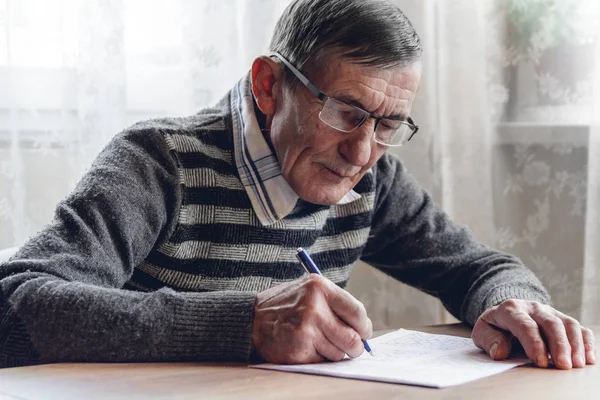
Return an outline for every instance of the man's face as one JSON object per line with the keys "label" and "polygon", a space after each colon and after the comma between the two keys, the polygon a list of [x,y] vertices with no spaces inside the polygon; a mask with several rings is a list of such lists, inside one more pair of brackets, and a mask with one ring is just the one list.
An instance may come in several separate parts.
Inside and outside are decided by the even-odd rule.
{"label": "man's face", "polygon": [[[354,187],[388,148],[374,141],[374,119],[369,119],[354,131],[347,133],[339,131],[322,122],[318,117],[323,103],[300,83],[294,91],[283,84],[271,122],[270,137],[281,165],[282,175],[301,199],[315,204],[328,205],[335,204]],[[307,76],[319,89],[329,96],[358,106],[378,116],[399,116],[408,117],[421,75],[421,65],[417,63],[401,68],[381,69],[374,67],[367,67],[340,60],[332,63],[322,76]]]}

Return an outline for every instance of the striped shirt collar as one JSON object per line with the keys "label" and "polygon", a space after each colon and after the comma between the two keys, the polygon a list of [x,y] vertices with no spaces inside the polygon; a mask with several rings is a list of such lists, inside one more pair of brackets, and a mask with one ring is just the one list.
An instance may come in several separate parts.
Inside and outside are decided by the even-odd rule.
{"label": "striped shirt collar", "polygon": [[[289,215],[296,205],[299,198],[281,174],[281,168],[278,160],[265,139],[257,121],[254,106],[249,74],[247,75],[232,89],[231,103],[233,126],[234,154],[239,176],[250,199],[254,211],[263,226],[271,225]],[[346,204],[354,201],[362,197],[352,189],[337,204]]]}

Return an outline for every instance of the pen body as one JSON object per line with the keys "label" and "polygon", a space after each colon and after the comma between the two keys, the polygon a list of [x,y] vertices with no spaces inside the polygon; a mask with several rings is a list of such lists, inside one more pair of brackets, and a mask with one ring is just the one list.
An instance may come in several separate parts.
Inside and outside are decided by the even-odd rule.
{"label": "pen body", "polygon": [[303,249],[299,248],[298,251],[297,255],[296,255],[301,264],[305,269],[308,273],[315,273],[321,275],[322,275],[320,270],[308,255]]}

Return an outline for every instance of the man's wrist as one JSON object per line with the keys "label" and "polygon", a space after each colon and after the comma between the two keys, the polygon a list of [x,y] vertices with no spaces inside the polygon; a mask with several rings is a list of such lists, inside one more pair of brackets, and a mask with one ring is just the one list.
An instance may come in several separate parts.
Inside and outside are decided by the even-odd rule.
{"label": "man's wrist", "polygon": [[487,310],[502,303],[503,302],[510,299],[521,300],[536,301],[542,304],[552,305],[550,297],[545,293],[533,289],[529,286],[524,287],[524,286],[516,284],[509,284],[507,285],[497,286],[485,299],[479,312],[473,323]]}

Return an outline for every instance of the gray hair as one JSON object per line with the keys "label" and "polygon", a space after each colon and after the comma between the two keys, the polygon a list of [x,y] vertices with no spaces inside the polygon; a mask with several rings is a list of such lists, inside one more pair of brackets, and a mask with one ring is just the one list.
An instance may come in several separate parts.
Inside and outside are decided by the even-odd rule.
{"label": "gray hair", "polygon": [[[300,70],[307,69],[323,69],[332,56],[340,56],[354,63],[385,68],[403,66],[420,60],[422,55],[420,40],[410,21],[398,7],[384,0],[294,0],[286,9],[276,24],[269,50],[281,54]],[[295,82],[287,69],[286,75],[288,82]]]}

